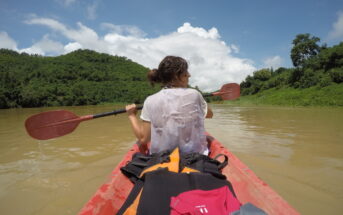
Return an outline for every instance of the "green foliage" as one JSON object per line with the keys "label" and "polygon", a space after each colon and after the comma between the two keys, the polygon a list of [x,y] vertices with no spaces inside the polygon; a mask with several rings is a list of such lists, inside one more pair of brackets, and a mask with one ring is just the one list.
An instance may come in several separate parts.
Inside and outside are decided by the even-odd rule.
{"label": "green foliage", "polygon": [[343,65],[343,42],[339,43],[341,44],[331,47],[333,48],[323,50],[320,54],[318,58],[318,60],[320,63],[321,68],[328,70],[334,68],[341,67],[342,69]]}
{"label": "green foliage", "polygon": [[[329,86],[335,83],[343,83],[343,43],[336,45],[337,46],[321,48],[319,53],[316,51],[312,52],[313,56],[309,57],[310,54],[302,56],[301,66],[293,68],[280,68],[274,71],[267,69],[262,69],[254,72],[252,76],[250,74],[241,84],[241,95],[252,95],[257,94],[266,90],[275,88],[276,89],[292,88],[303,89],[316,86],[319,87],[324,87]],[[315,42],[320,39],[315,37],[310,38],[308,34],[305,35],[298,35],[294,42],[297,44],[303,42],[307,45],[307,42],[311,43],[313,48]],[[315,46],[317,51],[319,46]],[[311,53],[309,50],[307,53]]]}
{"label": "green foliage", "polygon": [[299,87],[304,88],[308,88],[314,86],[318,84],[321,78],[320,74],[321,74],[320,72],[316,72],[311,69],[307,69],[305,70],[304,70],[303,74],[299,81]]}
{"label": "green foliage", "polygon": [[133,102],[142,103],[147,96],[157,91],[159,86],[151,87],[146,80],[146,74],[148,69],[123,57],[107,55],[88,50],[78,50],[69,54],[56,57],[45,57],[37,55],[29,55],[25,53],[20,54],[14,51],[4,49],[0,49],[0,108],[27,107],[54,106],[77,105],[92,105],[101,103],[118,102]]}
{"label": "green foliage", "polygon": [[269,80],[271,78],[271,74],[272,74],[271,70],[267,69],[261,69],[261,70],[254,72],[254,78],[258,80],[265,81]]}
{"label": "green foliage", "polygon": [[288,79],[288,81],[289,85],[294,87],[296,88],[300,87],[300,83],[299,82],[304,73],[304,71],[303,70],[299,68],[294,68],[296,69],[290,69],[290,75]]}
{"label": "green foliage", "polygon": [[245,96],[241,97],[237,100],[233,101],[227,101],[224,103],[235,105],[242,105],[246,106],[253,105],[267,105],[290,106],[336,106],[343,107],[343,84],[335,84],[335,83],[325,87],[312,87],[304,89],[285,88],[281,89],[272,88],[258,93],[254,95]]}
{"label": "green foliage", "polygon": [[260,69],[262,70],[255,71],[253,74],[253,76],[248,75],[246,79],[240,84],[241,88],[241,94],[244,95],[251,95],[256,93],[260,91],[261,90],[267,89],[274,84],[275,84],[275,80],[268,82],[272,77],[273,73],[273,71],[269,69]]}
{"label": "green foliage", "polygon": [[[244,95],[236,102],[240,104],[247,103],[261,104],[282,105],[318,105],[322,106],[329,105],[335,105],[342,106],[343,98],[343,42],[332,47],[320,47],[314,44],[320,39],[315,37],[310,38],[308,34],[304,35],[298,35],[294,43],[296,44],[303,43],[298,50],[291,51],[299,51],[296,66],[295,68],[280,68],[274,71],[266,69],[259,70],[248,76],[241,84],[241,95]],[[309,43],[311,44],[308,49],[301,49]],[[313,52],[309,51],[312,46]]]}
{"label": "green foliage", "polygon": [[341,43],[337,45],[330,48],[328,48],[322,49],[318,55],[312,58],[305,62],[305,66],[308,67],[312,68],[316,70],[321,69],[325,69],[323,70],[327,71],[333,68],[343,67],[343,42],[341,42]]}
{"label": "green foliage", "polygon": [[333,81],[336,83],[342,83],[343,81],[343,67],[339,67],[341,68],[335,68],[330,70],[329,73],[332,80]]}
{"label": "green foliage", "polygon": [[320,47],[320,46],[316,43],[320,41],[320,38],[312,36],[312,37],[308,34],[300,34],[296,36],[296,37],[293,41],[293,47],[291,51],[291,58],[294,66],[298,67],[299,66],[303,66],[305,61],[306,61],[310,58],[318,54],[321,48]]}

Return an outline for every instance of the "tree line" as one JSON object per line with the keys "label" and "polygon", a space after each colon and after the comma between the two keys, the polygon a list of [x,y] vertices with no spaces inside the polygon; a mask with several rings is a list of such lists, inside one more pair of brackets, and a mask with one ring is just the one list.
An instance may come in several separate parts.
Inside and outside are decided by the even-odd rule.
{"label": "tree line", "polygon": [[290,55],[294,68],[279,68],[275,70],[272,68],[266,68],[255,71],[252,75],[248,75],[244,81],[240,84],[241,88],[241,95],[253,95],[268,89],[273,88],[279,89],[289,87],[299,89],[309,88],[314,86],[321,87],[325,87],[334,84],[341,84],[343,81],[343,42],[328,48],[326,44],[320,45],[320,38],[307,34],[298,34],[292,43],[293,45]]}
{"label": "tree line", "polygon": [[[148,82],[146,76],[148,69],[124,57],[114,56],[89,50],[78,50],[65,55],[54,57],[27,54],[5,49],[0,49],[0,108],[55,106],[88,105],[94,105],[104,103],[122,102],[127,103],[142,103],[146,97],[158,91],[160,86],[151,87]],[[324,45],[319,45],[320,38],[306,34],[299,34],[293,41],[293,47],[290,54],[294,68],[279,68],[275,70],[271,68],[261,69],[246,77],[244,81],[240,83],[242,95],[252,95],[271,88],[277,89],[290,87],[299,89],[308,88],[314,86],[323,87],[334,84],[341,84],[343,80],[343,42],[332,47]],[[219,98],[210,98],[212,102]]]}
{"label": "tree line", "polygon": [[124,57],[115,56],[99,53],[89,50],[78,50],[65,55],[54,57],[48,57],[37,55],[30,55],[26,53],[19,53],[15,51],[6,49],[0,49],[0,108],[30,107],[53,106],[90,105],[112,102],[131,102],[142,103],[147,96],[157,91],[159,87],[151,87],[147,81],[146,76],[148,69]]}

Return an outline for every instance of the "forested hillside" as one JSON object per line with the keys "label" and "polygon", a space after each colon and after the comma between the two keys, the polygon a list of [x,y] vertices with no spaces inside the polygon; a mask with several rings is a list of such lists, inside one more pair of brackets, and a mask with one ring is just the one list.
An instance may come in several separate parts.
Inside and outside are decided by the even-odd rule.
{"label": "forested hillside", "polygon": [[80,50],[64,55],[56,57],[47,57],[36,55],[29,55],[25,53],[20,54],[14,51],[5,49],[0,49],[0,108],[27,107],[54,106],[79,105],[91,105],[108,102],[132,102],[141,103],[149,95],[157,91],[159,86],[152,88],[146,80],[146,76],[148,69],[123,57],[113,56],[106,54],[101,54],[94,51],[86,50]]}
{"label": "forested hillside", "polygon": [[301,90],[302,89],[314,87],[321,88],[327,87],[331,85],[343,84],[343,42],[332,47],[327,47],[325,44],[321,46],[317,43],[321,40],[317,37],[312,36],[308,34],[299,34],[293,41],[293,47],[290,54],[294,67],[295,68],[279,68],[275,70],[271,68],[262,69],[254,72],[252,75],[247,76],[245,80],[240,84],[242,95],[253,95],[269,89],[276,89],[292,88]]}
{"label": "forested hillside", "polygon": [[[54,57],[48,57],[37,55],[30,55],[0,48],[0,108],[58,106],[81,105],[93,105],[103,103],[126,102],[142,103],[146,97],[159,90],[159,86],[151,87],[146,78],[148,69],[124,57],[119,57],[88,50],[78,50],[65,55]],[[240,85],[242,97],[237,102],[251,100],[254,104],[299,105],[343,105],[343,43],[330,47],[318,44],[321,39],[307,34],[299,34],[293,41],[293,47],[290,54],[294,68],[279,68],[275,70],[271,68],[261,69],[248,76]],[[210,101],[215,101],[219,98],[211,98]]]}

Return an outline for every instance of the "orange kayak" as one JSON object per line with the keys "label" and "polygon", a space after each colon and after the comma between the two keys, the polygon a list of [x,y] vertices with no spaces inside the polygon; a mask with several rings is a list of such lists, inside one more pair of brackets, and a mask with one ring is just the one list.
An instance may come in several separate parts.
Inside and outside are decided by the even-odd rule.
{"label": "orange kayak", "polygon": [[[251,170],[217,140],[211,136],[207,136],[210,141],[210,157],[214,157],[219,154],[224,154],[228,156],[229,162],[222,172],[232,184],[238,199],[243,204],[249,202],[260,208],[269,214],[282,214],[286,215],[299,214],[295,209],[290,206],[287,202],[262,180],[256,176],[252,170]],[[133,187],[133,185],[128,178],[121,173],[120,168],[126,165],[128,161],[130,161],[133,154],[139,151],[136,143],[112,172],[110,180],[106,183],[102,185],[85,205],[78,214],[83,215],[111,215],[116,214],[126,199]]]}

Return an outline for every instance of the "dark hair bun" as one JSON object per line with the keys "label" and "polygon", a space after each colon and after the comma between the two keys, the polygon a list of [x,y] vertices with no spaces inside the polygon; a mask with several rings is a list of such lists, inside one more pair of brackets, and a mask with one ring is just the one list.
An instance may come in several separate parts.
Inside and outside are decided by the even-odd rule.
{"label": "dark hair bun", "polygon": [[154,69],[149,71],[147,76],[149,81],[152,85],[155,83],[162,83],[162,85],[166,85],[171,84],[172,81],[177,79],[182,73],[187,72],[188,66],[187,62],[183,58],[175,56],[166,56],[160,63],[158,69]]}
{"label": "dark hair bun", "polygon": [[158,83],[160,82],[159,74],[157,69],[153,69],[149,71],[147,75],[148,79],[151,84]]}

